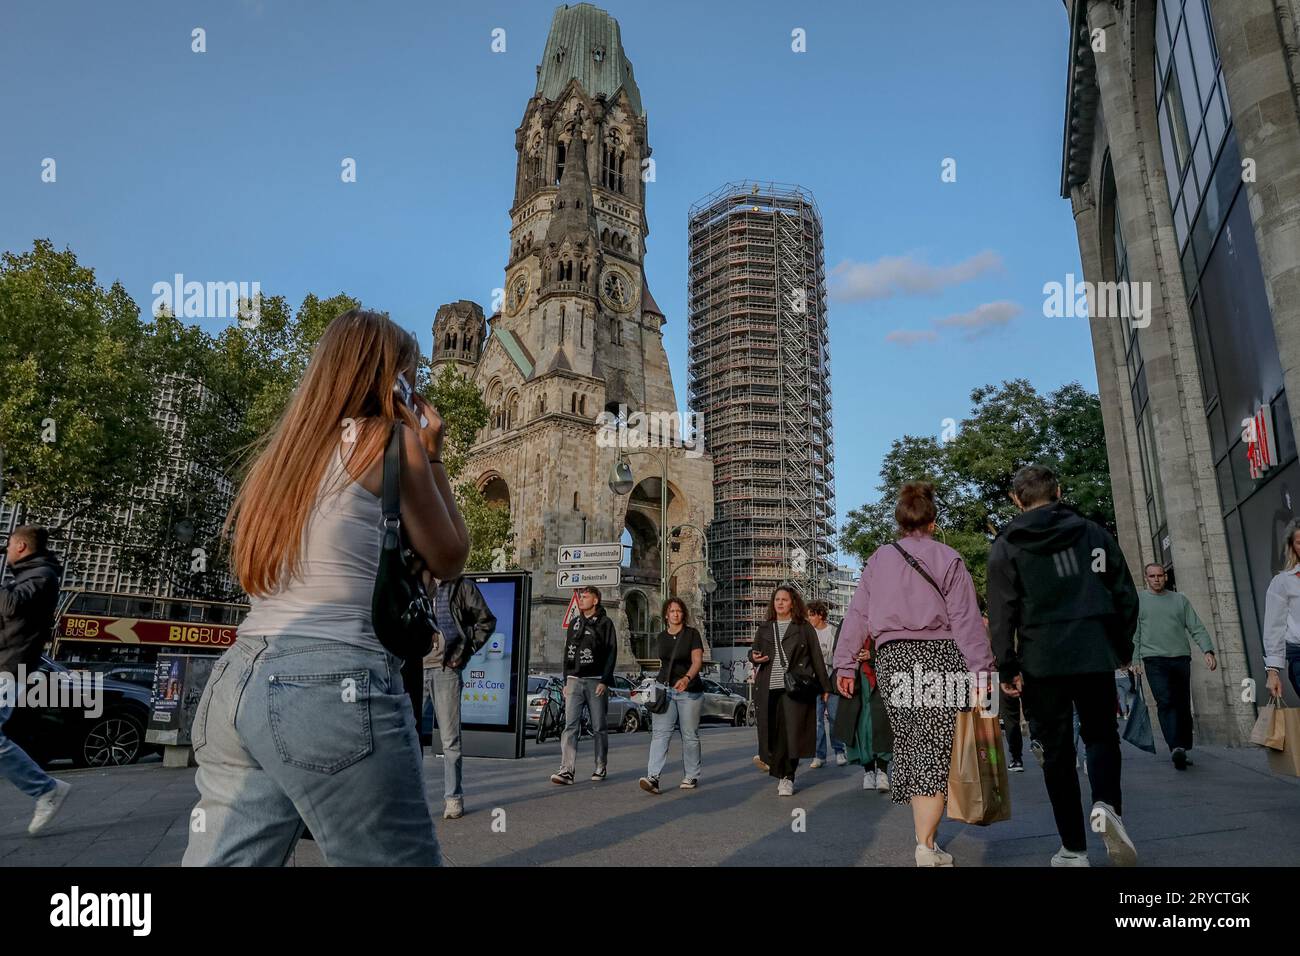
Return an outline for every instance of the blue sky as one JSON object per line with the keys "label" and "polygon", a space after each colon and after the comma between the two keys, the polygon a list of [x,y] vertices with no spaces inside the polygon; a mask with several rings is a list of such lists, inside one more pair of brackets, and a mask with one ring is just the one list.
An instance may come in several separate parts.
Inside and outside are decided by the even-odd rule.
{"label": "blue sky", "polygon": [[[530,94],[554,4],[546,2],[66,2],[6,5],[0,16],[0,58],[11,81],[0,87],[0,249],[21,250],[39,236],[71,249],[107,283],[119,278],[144,311],[150,308],[152,284],[180,272],[198,281],[254,281],[297,304],[306,293],[352,293],[417,332],[427,349],[436,305],[465,297],[487,305],[503,278],[515,165],[514,134]],[[875,498],[880,456],[902,434],[937,434],[945,417],[963,417],[972,387],[1022,375],[1044,390],[1075,379],[1096,390],[1087,320],[1042,317],[1043,285],[1081,272],[1069,203],[1058,196],[1067,39],[1064,8],[1053,2],[939,0],[934,3],[611,0],[647,111],[657,177],[649,187],[647,276],[668,322],[664,336],[680,401],[686,394],[687,209],[728,180],[761,179],[801,184],[813,192],[823,216],[828,270],[838,512]],[[339,179],[343,157],[357,160],[357,183]],[[206,29],[207,53],[190,51],[194,27]],[[57,183],[40,181],[46,157],[57,161]],[[506,30],[506,53],[490,50],[495,28]],[[790,49],[795,28],[806,30],[806,53]],[[942,182],[942,162],[956,159],[956,182]]]}

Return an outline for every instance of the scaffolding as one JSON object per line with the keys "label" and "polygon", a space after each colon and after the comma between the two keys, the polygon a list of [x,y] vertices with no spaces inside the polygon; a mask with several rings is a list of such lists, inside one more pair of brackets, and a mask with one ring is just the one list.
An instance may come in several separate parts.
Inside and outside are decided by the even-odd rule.
{"label": "scaffolding", "polygon": [[806,598],[827,596],[832,589],[834,517],[833,456],[824,256],[820,213],[810,193],[795,185],[746,181],[723,186],[691,207],[688,220],[690,264],[688,322],[690,406],[703,417],[705,444],[714,461],[714,519],[709,530],[710,567],[719,587],[709,602],[710,632],[715,647],[748,643],[764,614],[772,589],[781,581],[794,580]]}

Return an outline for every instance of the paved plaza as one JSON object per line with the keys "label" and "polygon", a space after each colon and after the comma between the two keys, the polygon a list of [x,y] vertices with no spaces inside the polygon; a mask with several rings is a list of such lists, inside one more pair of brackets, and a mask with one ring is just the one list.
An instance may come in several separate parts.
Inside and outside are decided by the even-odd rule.
{"label": "paved plaza", "polygon": [[[591,743],[583,740],[576,785],[557,787],[547,779],[559,762],[558,742],[528,746],[524,760],[465,759],[466,817],[437,823],[447,864],[461,866],[615,865],[911,866],[910,812],[877,792],[863,792],[858,767],[801,768],[794,798],[777,798],[775,781],[754,769],[755,736],[752,728],[703,727],[704,775],[699,790],[680,791],[680,742],[674,741],[658,798],[639,791],[636,781],[644,773],[650,734],[611,735],[610,772],[605,783],[590,783]],[[1144,866],[1248,866],[1300,864],[1300,780],[1270,774],[1259,749],[1196,748],[1194,768],[1178,774],[1164,755],[1151,756],[1124,745],[1125,819]],[[75,786],[58,821],[39,839],[25,835],[32,802],[11,787],[0,788],[0,866],[178,866],[184,851],[190,810],[197,799],[193,769],[166,769],[156,759],[124,769],[54,771]],[[943,822],[938,838],[962,866],[1044,866],[1059,845],[1039,767],[1030,756],[1024,774],[1012,775],[1013,819],[985,828]],[[439,757],[425,756],[425,774],[438,807],[443,773]],[[294,856],[294,866],[322,865],[316,845],[303,841]],[[1094,836],[1089,850],[1093,865],[1105,865],[1105,851]],[[794,832],[795,810],[806,811],[804,832]]]}

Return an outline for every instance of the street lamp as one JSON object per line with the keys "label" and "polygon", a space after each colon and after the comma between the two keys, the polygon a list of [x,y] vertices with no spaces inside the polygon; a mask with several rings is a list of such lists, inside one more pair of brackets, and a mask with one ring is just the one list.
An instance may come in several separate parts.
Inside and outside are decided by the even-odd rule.
{"label": "street lamp", "polygon": [[620,457],[612,469],[608,485],[615,495],[625,495],[630,493],[635,486],[633,474],[629,464],[625,458]]}
{"label": "street lamp", "polygon": [[[665,530],[667,518],[668,456],[670,449],[663,448],[658,456],[660,460],[660,515],[658,525],[658,539],[661,583],[660,588],[660,606],[667,602],[668,576],[667,537]],[[609,486],[614,495],[628,495],[635,487],[635,479],[627,459],[629,455],[656,455],[655,451],[622,451],[610,475]]]}

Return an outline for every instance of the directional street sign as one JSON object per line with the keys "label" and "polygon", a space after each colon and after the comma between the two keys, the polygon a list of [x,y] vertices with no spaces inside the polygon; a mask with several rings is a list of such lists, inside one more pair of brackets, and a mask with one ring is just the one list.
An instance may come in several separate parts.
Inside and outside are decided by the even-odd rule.
{"label": "directional street sign", "polygon": [[609,543],[581,544],[562,546],[558,549],[558,563],[562,565],[587,564],[620,565],[623,555],[623,546],[619,543]]}
{"label": "directional street sign", "polygon": [[619,584],[621,579],[619,567],[589,568],[562,568],[557,571],[557,587],[562,588],[576,588],[590,585],[595,586],[615,586]]}

